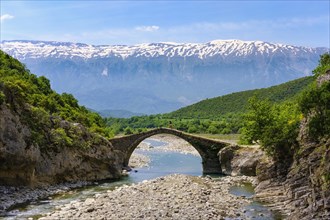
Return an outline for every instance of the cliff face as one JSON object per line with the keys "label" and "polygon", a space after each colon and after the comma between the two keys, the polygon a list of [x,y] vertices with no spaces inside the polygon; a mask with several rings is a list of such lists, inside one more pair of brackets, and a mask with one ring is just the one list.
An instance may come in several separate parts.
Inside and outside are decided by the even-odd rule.
{"label": "cliff face", "polygon": [[8,108],[5,103],[0,106],[0,184],[7,185],[24,185],[35,186],[53,184],[62,182],[79,181],[85,180],[90,181],[104,179],[119,178],[121,170],[119,162],[120,154],[114,151],[111,143],[104,138],[98,135],[90,133],[86,128],[77,123],[72,123],[54,118],[48,117],[49,124],[57,124],[56,127],[66,132],[70,132],[76,139],[76,143],[70,145],[60,144],[61,139],[54,136],[54,127],[50,126],[45,132],[47,139],[43,146],[32,141],[33,134],[28,125],[22,120],[24,108],[18,111]]}
{"label": "cliff face", "polygon": [[0,50],[0,178],[0,184],[39,186],[71,181],[89,181],[119,177],[121,170],[120,162],[122,156],[119,152],[115,152],[110,142],[105,137],[109,135],[104,122],[98,114],[90,112],[84,107],[79,105],[77,100],[70,94],[59,94],[51,89],[49,80],[44,77],[38,77],[32,73],[21,63]]}
{"label": "cliff face", "polygon": [[[259,166],[259,177],[260,183],[256,189],[259,199],[273,203],[273,208],[283,211],[287,214],[288,219],[330,219],[330,144],[329,133],[317,140],[310,134],[308,126],[309,122],[313,116],[311,112],[301,123],[298,139],[299,143],[299,148],[294,155],[293,162],[287,172],[281,165],[281,160],[267,166]],[[326,74],[318,78],[317,82],[319,87],[323,83],[330,81],[330,74]]]}

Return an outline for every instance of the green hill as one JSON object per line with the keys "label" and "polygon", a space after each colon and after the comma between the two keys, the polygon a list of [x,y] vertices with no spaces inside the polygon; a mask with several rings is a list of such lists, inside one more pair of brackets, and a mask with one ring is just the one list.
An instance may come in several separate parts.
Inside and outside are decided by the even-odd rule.
{"label": "green hill", "polygon": [[189,106],[185,107],[173,112],[164,115],[168,118],[188,119],[192,118],[209,119],[214,119],[227,114],[232,113],[242,113],[246,111],[247,104],[249,98],[255,95],[259,99],[268,99],[273,102],[280,102],[287,101],[294,98],[299,93],[305,89],[313,80],[313,77],[309,76],[278,85],[267,88],[244,91],[230,94],[214,98],[204,100]]}
{"label": "green hill", "polygon": [[259,100],[268,99],[272,102],[277,103],[293,100],[312,83],[314,77],[306,77],[268,88],[239,92],[214,98],[204,100],[195,104],[185,107],[171,113],[146,116],[134,117],[126,119],[112,118],[106,118],[107,124],[114,134],[123,133],[132,133],[141,131],[146,128],[165,127],[172,127],[184,131],[192,133],[203,133],[220,134],[239,133],[243,125],[242,115],[247,109],[249,98],[256,96]]}

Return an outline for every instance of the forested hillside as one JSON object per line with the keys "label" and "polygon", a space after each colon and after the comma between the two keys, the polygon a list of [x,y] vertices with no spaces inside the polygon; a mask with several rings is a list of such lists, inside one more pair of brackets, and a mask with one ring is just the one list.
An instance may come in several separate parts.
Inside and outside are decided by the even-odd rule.
{"label": "forested hillside", "polygon": [[229,113],[244,113],[247,109],[248,99],[255,95],[259,99],[268,99],[272,102],[280,103],[281,102],[290,100],[294,98],[313,81],[313,77],[305,77],[295,80],[289,82],[267,88],[252,90],[244,91],[222,96],[204,100],[195,104],[185,107],[173,112],[165,115],[166,117],[173,118],[193,118],[214,119]]}
{"label": "forested hillside", "polygon": [[252,90],[240,92],[205,100],[178,110],[171,113],[147,116],[135,117],[127,119],[107,118],[107,124],[112,130],[112,134],[124,133],[128,134],[141,131],[148,128],[163,127],[170,127],[191,133],[227,134],[232,133],[239,133],[244,124],[243,115],[248,109],[249,99],[254,97],[258,100],[269,100],[270,103],[276,103],[278,104],[291,101],[296,102],[299,94],[307,88],[309,84],[313,81],[313,77],[306,77],[268,88]]}

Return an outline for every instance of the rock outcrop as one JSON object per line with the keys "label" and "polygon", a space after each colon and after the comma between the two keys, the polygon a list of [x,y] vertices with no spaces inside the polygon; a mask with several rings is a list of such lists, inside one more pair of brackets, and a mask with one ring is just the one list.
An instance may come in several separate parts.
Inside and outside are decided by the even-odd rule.
{"label": "rock outcrop", "polygon": [[254,148],[250,147],[243,147],[236,145],[231,145],[220,150],[218,154],[221,165],[222,172],[227,175],[233,175],[231,176],[241,175],[252,176],[256,176],[256,172],[258,164],[262,161],[266,159],[264,152],[260,149],[255,147]]}
{"label": "rock outcrop", "polygon": [[[308,133],[308,124],[310,119],[314,115],[309,115],[301,122],[298,140],[300,149],[296,151],[293,158],[293,162],[287,171],[281,166],[284,162],[278,161],[260,166],[259,171],[258,178],[260,182],[256,189],[257,196],[260,200],[273,203],[271,208],[277,209],[285,213],[288,219],[330,219],[330,142],[329,135],[317,140]],[[316,79],[319,87],[321,83],[330,82],[330,72]]]}
{"label": "rock outcrop", "polygon": [[[50,124],[58,123],[57,127],[63,131],[70,132],[76,137],[75,143],[68,145],[55,143],[54,136],[54,128],[51,127],[45,132],[47,139],[42,146],[31,139],[35,137],[29,126],[23,121],[21,112],[12,110],[3,103],[0,107],[0,185],[20,185],[35,186],[55,184],[63,182],[80,181],[90,181],[103,179],[118,178],[121,172],[120,159],[120,153],[114,151],[110,142],[104,138],[96,134],[89,132],[86,128],[79,124],[52,118],[48,118]],[[23,106],[20,111],[25,111]],[[56,140],[61,142],[61,139]]]}

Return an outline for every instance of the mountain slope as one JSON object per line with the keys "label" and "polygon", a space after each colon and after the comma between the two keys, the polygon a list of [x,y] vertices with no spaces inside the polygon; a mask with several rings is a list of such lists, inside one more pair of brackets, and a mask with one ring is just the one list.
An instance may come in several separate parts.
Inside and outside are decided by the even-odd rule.
{"label": "mountain slope", "polygon": [[38,75],[43,75],[50,79],[53,88],[59,92],[68,92],[74,94],[82,104],[96,110],[109,109],[120,109],[150,114],[169,112],[207,98],[244,90],[266,87],[281,83],[308,75],[317,64],[320,55],[327,51],[327,48],[310,48],[256,41],[224,40],[218,40],[205,43],[153,43],[128,46],[124,45],[104,45],[98,46],[75,43],[32,41],[3,41],[0,48],[26,64],[29,69]]}
{"label": "mountain slope", "polygon": [[119,177],[121,171],[120,158],[114,151],[110,142],[102,136],[108,134],[104,122],[98,114],[90,112],[84,107],[78,105],[77,100],[70,94],[59,94],[50,89],[49,80],[44,77],[38,77],[30,73],[18,60],[14,59],[0,50],[0,177],[0,184],[39,186],[64,182],[88,180],[96,180]]}
{"label": "mountain slope", "polygon": [[289,100],[295,97],[302,91],[313,81],[313,77],[310,76],[291,81],[286,83],[274,86],[267,88],[252,90],[244,91],[230,94],[201,101],[192,105],[185,107],[165,115],[168,117],[173,118],[207,118],[211,119],[230,113],[242,113],[246,111],[247,104],[250,97],[255,96],[260,99],[268,99],[274,102],[281,102]]}
{"label": "mountain slope", "polygon": [[228,134],[239,133],[244,123],[242,116],[247,110],[249,98],[255,96],[261,100],[268,99],[272,102],[289,106],[291,110],[294,109],[293,103],[297,103],[297,97],[301,95],[302,92],[309,88],[309,86],[313,81],[314,77],[310,76],[311,77],[305,77],[272,87],[254,90],[244,91],[205,100],[170,113],[145,116],[137,116],[130,118],[106,118],[107,124],[114,134],[125,132],[128,127],[130,132],[140,132],[147,128],[170,127],[190,133]]}
{"label": "mountain slope", "polygon": [[131,112],[126,110],[101,110],[97,112],[103,117],[107,117],[120,118],[130,118],[134,116],[142,116],[143,114]]}

